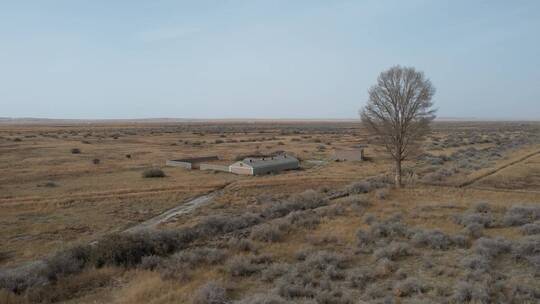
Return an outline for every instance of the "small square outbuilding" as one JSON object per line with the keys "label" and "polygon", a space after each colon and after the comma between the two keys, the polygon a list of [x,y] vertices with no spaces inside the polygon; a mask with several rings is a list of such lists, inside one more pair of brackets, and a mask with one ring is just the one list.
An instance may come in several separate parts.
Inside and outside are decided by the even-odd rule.
{"label": "small square outbuilding", "polygon": [[360,161],[364,160],[364,149],[368,146],[360,144],[359,145],[355,145],[350,147],[344,148],[340,148],[335,150],[332,156],[332,159],[338,161]]}

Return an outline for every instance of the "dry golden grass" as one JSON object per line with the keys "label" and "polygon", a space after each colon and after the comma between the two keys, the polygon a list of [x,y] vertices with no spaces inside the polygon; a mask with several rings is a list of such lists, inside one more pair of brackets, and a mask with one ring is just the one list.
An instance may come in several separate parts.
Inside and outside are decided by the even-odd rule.
{"label": "dry golden grass", "polygon": [[[141,178],[143,170],[152,167],[163,167],[167,159],[201,155],[218,155],[231,163],[236,156],[257,151],[264,153],[283,150],[296,154],[302,159],[328,159],[333,149],[369,141],[356,124],[347,123],[339,124],[293,123],[280,126],[265,124],[255,126],[237,123],[229,125],[204,124],[189,126],[114,125],[106,126],[0,126],[0,217],[1,267],[8,266],[42,257],[78,242],[88,242],[108,233],[121,231],[175,206],[189,198],[226,186],[213,203],[165,223],[161,228],[175,228],[195,225],[205,216],[222,213],[241,214],[247,210],[260,208],[264,197],[283,198],[306,190],[341,189],[351,182],[381,175],[389,171],[392,165],[379,146],[371,145],[365,152],[371,160],[366,162],[329,162],[319,167],[303,163],[303,169],[276,175],[253,177],[170,168],[164,168],[167,178]],[[367,212],[386,219],[398,212],[409,226],[427,229],[439,229],[450,234],[459,233],[463,228],[455,223],[453,216],[466,210],[474,203],[488,201],[494,208],[502,210],[518,203],[538,203],[540,157],[534,156],[490,175],[465,188],[423,185],[417,181],[416,186],[390,191],[387,199],[380,199],[373,192],[366,196],[372,204],[358,212],[348,207],[345,215],[324,218],[316,229],[297,229],[287,234],[281,243],[257,243],[260,253],[270,254],[275,261],[293,262],[298,251],[307,248],[327,248],[344,253],[355,250],[357,229],[368,227],[362,219]],[[107,272],[113,279],[106,284],[76,294],[68,303],[189,303],[195,290],[209,280],[222,281],[232,298],[238,299],[248,294],[269,289],[271,285],[247,278],[232,278],[219,266],[205,266],[194,270],[188,282],[165,281],[156,271],[110,269],[97,271]],[[446,185],[474,178],[538,150],[539,145],[525,145],[509,152],[491,166],[480,170],[460,172],[446,180]],[[498,124],[445,124],[436,124],[434,137],[443,139],[457,131],[490,130],[502,127]],[[516,227],[487,229],[486,235],[516,239],[522,236]],[[414,271],[423,262],[419,257],[413,257],[400,267]],[[460,257],[452,251],[445,256],[435,256],[438,262],[452,264]],[[430,152],[434,155],[449,155],[463,147],[450,147]],[[0,302],[17,303],[18,299],[0,291]],[[80,281],[92,280],[94,269],[81,274]],[[479,149],[493,147],[492,142],[468,145]],[[354,260],[355,265],[370,265],[371,259]],[[81,148],[82,154],[71,154],[71,148]],[[411,160],[406,166],[416,169],[417,163]],[[57,187],[44,186],[52,180]],[[216,127],[230,131],[216,133]],[[492,191],[492,187],[511,191]],[[77,288],[75,283],[65,288]],[[99,164],[92,163],[97,157]],[[23,141],[13,141],[17,137]]]}

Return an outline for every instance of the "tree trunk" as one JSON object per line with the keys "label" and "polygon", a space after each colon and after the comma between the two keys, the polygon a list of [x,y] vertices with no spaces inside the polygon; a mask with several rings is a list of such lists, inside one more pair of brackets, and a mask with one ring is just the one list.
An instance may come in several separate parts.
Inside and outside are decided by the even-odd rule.
{"label": "tree trunk", "polygon": [[397,159],[395,165],[395,184],[396,188],[400,188],[402,187],[401,172],[401,160]]}

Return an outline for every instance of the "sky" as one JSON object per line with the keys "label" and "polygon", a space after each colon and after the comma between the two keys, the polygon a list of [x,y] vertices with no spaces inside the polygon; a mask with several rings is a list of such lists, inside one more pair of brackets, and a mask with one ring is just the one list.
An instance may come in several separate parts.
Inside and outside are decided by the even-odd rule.
{"label": "sky", "polygon": [[437,89],[433,101],[440,117],[492,119],[540,119],[540,1],[457,1],[453,0],[363,1],[239,1],[138,1],[76,0],[20,1],[0,0],[0,117],[71,118],[76,119],[151,118],[357,118],[359,109],[367,102],[367,89],[375,83],[380,72],[394,65],[411,66],[424,72]]}

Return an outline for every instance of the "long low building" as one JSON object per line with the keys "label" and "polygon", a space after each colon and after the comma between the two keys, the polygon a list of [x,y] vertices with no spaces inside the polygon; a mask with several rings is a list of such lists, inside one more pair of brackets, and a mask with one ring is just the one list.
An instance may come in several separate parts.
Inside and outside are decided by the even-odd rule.
{"label": "long low building", "polygon": [[197,157],[187,158],[172,160],[167,160],[166,163],[167,166],[183,167],[187,169],[199,169],[201,163],[204,162],[219,160],[218,156],[205,156],[201,157]]}
{"label": "long low building", "polygon": [[257,158],[249,157],[237,162],[233,163],[229,168],[230,172],[232,173],[248,175],[260,175],[272,173],[275,173],[286,170],[290,170],[299,168],[299,161],[294,157],[285,154],[283,155],[271,156],[267,157]]}

